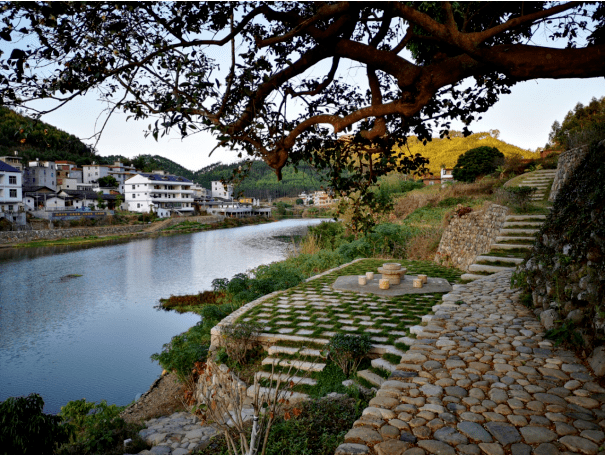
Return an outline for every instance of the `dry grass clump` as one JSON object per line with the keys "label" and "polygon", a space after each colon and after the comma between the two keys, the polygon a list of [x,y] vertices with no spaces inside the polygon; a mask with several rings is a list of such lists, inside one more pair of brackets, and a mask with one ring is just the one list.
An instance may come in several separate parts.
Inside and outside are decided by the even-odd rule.
{"label": "dry grass clump", "polygon": [[436,253],[443,233],[443,229],[427,229],[422,232],[411,239],[407,248],[407,259],[412,260],[425,260],[432,261]]}
{"label": "dry grass clump", "polygon": [[393,212],[394,218],[399,219],[403,219],[419,208],[427,206],[435,207],[442,201],[449,198],[455,198],[468,197],[477,198],[491,196],[494,192],[495,188],[501,185],[500,181],[490,178],[486,178],[474,183],[457,183],[448,185],[444,188],[439,187],[435,188],[425,188],[413,191],[409,193],[404,197],[396,201]]}

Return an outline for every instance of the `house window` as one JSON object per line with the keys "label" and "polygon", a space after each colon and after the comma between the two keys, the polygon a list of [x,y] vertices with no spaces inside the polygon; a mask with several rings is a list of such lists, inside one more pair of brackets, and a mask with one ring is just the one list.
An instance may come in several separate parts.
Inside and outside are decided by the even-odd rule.
{"label": "house window", "polygon": [[132,195],[133,199],[136,198],[136,194],[134,194]]}
{"label": "house window", "polygon": [[16,198],[17,196],[17,190],[15,189],[11,189],[10,192],[10,197],[12,198]]}
{"label": "house window", "polygon": [[132,189],[134,190],[135,189],[135,185],[132,185]]}
{"label": "house window", "polygon": [[9,184],[17,184],[17,177],[15,176],[9,176]]}
{"label": "house window", "polygon": [[13,205],[8,205],[8,209],[9,211],[13,211]]}
{"label": "house window", "polygon": [[137,203],[137,208],[140,208],[140,203]]}

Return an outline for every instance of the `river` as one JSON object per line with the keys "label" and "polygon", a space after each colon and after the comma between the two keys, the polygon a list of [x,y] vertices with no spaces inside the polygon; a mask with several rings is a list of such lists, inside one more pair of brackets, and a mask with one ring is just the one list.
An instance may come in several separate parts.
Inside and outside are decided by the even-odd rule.
{"label": "river", "polygon": [[216,278],[228,278],[257,266],[285,259],[289,244],[276,237],[303,234],[309,224],[316,224],[321,220],[299,219],[266,224],[164,237],[150,238],[90,248],[45,248],[34,251],[27,249],[0,251],[0,402],[8,397],[39,393],[45,401],[45,412],[57,413],[68,401],[81,398],[123,405],[130,403],[138,393],[145,392],[161,371],[161,367],[150,360],[150,354],[161,351],[162,345],[200,320],[197,315],[166,312],[155,308],[160,298],[211,289],[211,281]]}

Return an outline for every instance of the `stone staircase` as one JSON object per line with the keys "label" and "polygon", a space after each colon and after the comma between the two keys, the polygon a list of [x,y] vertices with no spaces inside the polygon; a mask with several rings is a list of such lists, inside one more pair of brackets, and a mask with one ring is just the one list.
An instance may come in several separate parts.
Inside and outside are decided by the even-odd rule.
{"label": "stone staircase", "polygon": [[536,188],[536,192],[531,197],[532,201],[542,201],[548,196],[547,193],[554,179],[556,172],[554,169],[550,170],[540,170],[532,172],[532,174],[523,180],[523,182],[518,186],[523,186]]}
{"label": "stone staircase", "polygon": [[[495,243],[491,245],[490,251],[476,257],[474,263],[469,266],[468,273],[462,275],[461,279],[469,281],[506,270],[514,270],[518,264],[522,263],[525,255],[532,247],[537,234],[547,215],[508,215],[497,237]],[[531,201],[547,201],[549,189],[555,176],[556,170],[538,170],[527,176],[519,186],[535,187],[537,191],[532,195]]]}
{"label": "stone staircase", "polygon": [[540,227],[546,218],[546,215],[508,215],[506,220],[489,252],[483,255],[477,256],[473,264],[469,266],[468,273],[462,275],[461,279],[469,281],[503,271],[514,270],[518,264],[522,262],[527,251],[531,249]]}

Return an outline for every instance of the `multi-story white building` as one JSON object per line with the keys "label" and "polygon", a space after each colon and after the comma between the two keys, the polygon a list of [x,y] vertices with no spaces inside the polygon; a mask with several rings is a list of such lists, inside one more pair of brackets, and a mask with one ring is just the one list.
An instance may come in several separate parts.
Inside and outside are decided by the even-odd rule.
{"label": "multi-story white building", "polygon": [[0,157],[0,161],[2,161],[11,166],[19,170],[19,171],[23,171],[23,167],[21,162],[22,158],[22,157],[17,156],[18,152],[15,151],[13,155],[11,156],[4,156]]}
{"label": "multi-story white building", "polygon": [[228,185],[226,189],[221,181],[212,181],[212,190],[211,194],[213,198],[218,197],[229,199],[231,199],[233,194],[233,185]]}
{"label": "multi-story white building", "polygon": [[13,218],[13,214],[17,214],[23,210],[22,175],[20,170],[5,163],[4,161],[0,161],[0,217],[8,217],[12,221],[16,221]]}
{"label": "multi-story white building", "polygon": [[52,161],[37,161],[30,161],[28,167],[23,170],[23,186],[45,186],[55,191],[57,186],[56,164]]}
{"label": "multi-story white building", "polygon": [[142,173],[127,180],[124,185],[124,197],[129,211],[143,213],[154,212],[160,217],[167,217],[176,212],[183,214],[191,214],[194,210],[193,204],[194,198],[192,187],[193,182],[185,178],[177,176],[156,174]]}
{"label": "multi-story white building", "polygon": [[109,175],[110,166],[104,165],[100,165],[94,163],[90,165],[83,165],[82,167],[83,175],[82,179],[82,183],[97,183],[98,179]]}

